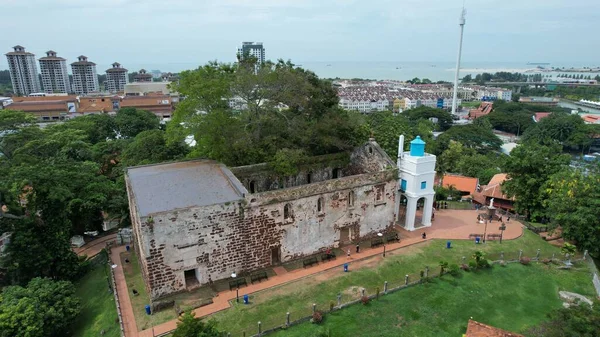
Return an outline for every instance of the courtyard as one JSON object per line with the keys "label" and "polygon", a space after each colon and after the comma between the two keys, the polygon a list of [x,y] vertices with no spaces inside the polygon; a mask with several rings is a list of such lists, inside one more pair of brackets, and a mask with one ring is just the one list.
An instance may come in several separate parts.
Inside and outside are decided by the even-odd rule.
{"label": "courtyard", "polygon": [[[401,242],[386,245],[386,258],[382,257],[384,247],[368,248],[368,243],[363,243],[359,254],[355,254],[355,246],[349,246],[352,250],[349,259],[339,249],[337,259],[304,269],[297,262],[268,269],[269,280],[239,288],[240,304],[236,303],[236,289],[229,290],[225,282],[215,282],[212,287],[202,287],[190,292],[184,292],[170,297],[182,311],[195,308],[196,317],[207,317],[217,320],[220,329],[229,332],[234,336],[238,335],[256,333],[257,322],[261,321],[263,330],[280,325],[285,321],[285,313],[290,311],[291,321],[311,314],[313,303],[322,310],[336,303],[338,292],[342,295],[341,302],[345,303],[360,297],[363,287],[367,294],[373,294],[378,290],[383,291],[383,284],[386,280],[390,288],[404,284],[406,274],[411,281],[419,278],[419,273],[428,266],[430,275],[439,273],[438,263],[443,260],[451,264],[461,264],[463,255],[468,260],[475,250],[481,250],[492,259],[498,259],[500,252],[504,252],[505,259],[517,259],[521,249],[523,256],[535,257],[539,249],[542,257],[560,256],[560,249],[545,242],[538,236],[528,231],[524,232],[520,223],[513,221],[507,224],[502,244],[497,240],[477,245],[467,237],[473,233],[499,233],[498,223],[488,224],[487,229],[476,221],[476,212],[472,210],[439,210],[432,227],[420,229],[412,233],[400,230]],[[144,289],[139,267],[132,252],[126,253],[123,246],[113,249],[113,261],[115,254],[122,260],[117,269],[124,268],[128,292],[132,305],[132,312],[138,332],[128,331],[127,336],[147,336],[158,335],[173,330],[176,326],[176,312],[172,307],[149,316],[144,313],[144,306],[149,303],[149,298]],[[248,293],[251,304],[243,305],[240,297]],[[590,283],[588,275],[580,274],[579,281]],[[344,274],[342,266],[349,262],[350,272]],[[136,296],[131,296],[133,287],[140,293]],[[452,248],[446,249],[447,240],[451,241]],[[424,241],[421,236],[424,231],[428,238]],[[130,263],[123,262],[126,257]],[[124,312],[125,320],[129,316]]]}

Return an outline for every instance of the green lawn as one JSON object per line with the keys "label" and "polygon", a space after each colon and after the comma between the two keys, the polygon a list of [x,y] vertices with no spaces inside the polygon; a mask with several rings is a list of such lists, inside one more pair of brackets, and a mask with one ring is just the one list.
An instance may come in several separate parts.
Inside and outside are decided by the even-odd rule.
{"label": "green lawn", "polygon": [[461,101],[461,106],[469,108],[476,108],[482,103],[479,101],[463,101],[462,103]]}
{"label": "green lawn", "polygon": [[419,285],[402,290],[373,301],[366,306],[357,304],[325,316],[322,326],[305,323],[275,334],[272,336],[300,337],[317,336],[319,332],[328,329],[331,337],[346,336],[461,336],[465,331],[469,318],[494,326],[515,332],[521,332],[545,319],[547,313],[562,306],[558,296],[558,290],[569,290],[593,297],[593,292],[586,264],[571,271],[560,270],[540,264],[526,266],[516,263],[504,267],[497,265],[491,269],[475,272],[464,272],[457,278],[447,275],[428,284]]}
{"label": "green lawn", "polygon": [[114,298],[112,293],[108,291],[108,284],[106,276],[108,266],[104,263],[97,265],[80,280],[76,284],[76,295],[80,298],[82,305],[82,310],[73,327],[73,336],[78,337],[99,337],[101,330],[105,331],[104,337],[116,337],[120,336],[118,318]]}
{"label": "green lawn", "polygon": [[[240,304],[211,316],[217,320],[219,329],[229,332],[234,336],[241,335],[243,331],[255,333],[258,321],[262,322],[263,329],[279,325],[285,320],[285,313],[290,312],[292,320],[309,315],[314,302],[319,309],[328,308],[331,302],[336,300],[336,294],[341,292],[345,303],[360,296],[360,288],[366,288],[369,295],[375,293],[378,286],[382,290],[384,281],[388,281],[390,288],[404,283],[404,275],[409,273],[411,281],[418,278],[419,272],[429,265],[432,274],[439,271],[438,263],[442,260],[459,264],[463,255],[469,258],[476,249],[481,249],[492,259],[498,259],[499,252],[504,251],[506,259],[517,259],[519,249],[523,250],[525,256],[535,257],[537,249],[541,249],[541,257],[550,257],[554,252],[558,258],[560,249],[549,244],[533,233],[525,231],[523,236],[515,240],[505,241],[501,244],[496,241],[489,241],[484,245],[475,246],[472,241],[454,240],[452,249],[445,249],[446,240],[434,240],[407,248],[400,249],[388,254],[383,262],[373,258],[373,262],[366,261],[363,268],[357,268],[356,263],[351,263],[349,273],[343,273],[341,267],[323,276],[317,275],[264,291],[252,294],[250,305]],[[586,274],[579,280],[585,280],[586,285],[583,289],[591,289],[591,283]]]}

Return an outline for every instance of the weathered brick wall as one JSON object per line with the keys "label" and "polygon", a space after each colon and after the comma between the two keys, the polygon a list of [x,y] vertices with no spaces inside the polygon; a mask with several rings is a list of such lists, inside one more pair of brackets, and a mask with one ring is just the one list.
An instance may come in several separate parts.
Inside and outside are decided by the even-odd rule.
{"label": "weathered brick wall", "polygon": [[[147,219],[141,219],[144,242],[139,246],[147,249],[141,255],[148,257],[144,260],[148,267],[147,279],[153,299],[185,288],[184,270],[197,269],[200,283],[207,283],[209,275],[213,281],[228,277],[233,273],[247,272],[271,265],[271,248],[280,247],[282,261],[288,261],[312,254],[326,247],[338,247],[341,228],[349,227],[354,241],[390,227],[394,218],[395,191],[397,184],[394,178],[395,170],[385,172],[348,177],[288,189],[266,192],[247,196],[253,202],[246,204],[245,200],[235,203],[192,208],[153,215],[153,223],[149,224]],[[377,186],[385,185],[385,194],[379,202],[375,202]],[[284,206],[290,203],[293,216],[290,220],[284,219]],[[348,196],[351,191],[355,194],[354,206],[348,205]],[[322,211],[318,213],[317,204],[319,197],[324,201]]]}

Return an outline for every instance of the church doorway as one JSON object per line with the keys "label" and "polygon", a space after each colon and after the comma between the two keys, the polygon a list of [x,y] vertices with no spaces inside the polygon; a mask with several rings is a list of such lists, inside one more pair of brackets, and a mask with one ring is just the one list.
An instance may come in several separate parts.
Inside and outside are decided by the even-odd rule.
{"label": "church doorway", "polygon": [[199,286],[199,281],[196,274],[196,269],[190,269],[184,271],[184,275],[186,286],[187,289],[193,288]]}
{"label": "church doorway", "polygon": [[348,227],[342,227],[344,228],[340,228],[340,241],[339,239],[340,246],[344,245],[349,244],[351,243],[350,238],[350,228]]}
{"label": "church doorway", "polygon": [[281,263],[281,259],[280,257],[281,255],[280,250],[281,252],[280,246],[276,246],[278,247],[271,247],[271,263],[272,265],[276,265]]}

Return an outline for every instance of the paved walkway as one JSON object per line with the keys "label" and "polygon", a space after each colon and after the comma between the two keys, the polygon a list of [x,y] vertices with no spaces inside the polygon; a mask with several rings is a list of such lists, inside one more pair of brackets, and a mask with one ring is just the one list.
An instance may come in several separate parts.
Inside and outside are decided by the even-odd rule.
{"label": "paved walkway", "polygon": [[76,247],[72,249],[76,254],[80,256],[82,255],[86,255],[90,258],[98,254],[101,250],[105,248],[107,242],[116,241],[117,234],[116,233],[110,234],[99,238],[94,240],[87,243],[81,247]]}
{"label": "paved walkway", "polygon": [[[401,243],[386,244],[385,251],[390,251],[432,239],[468,239],[469,234],[475,233],[500,234],[498,221],[487,224],[487,229],[485,225],[476,222],[477,212],[474,210],[437,210],[432,227],[418,229],[412,233],[399,228]],[[243,294],[249,294],[303,278],[333,268],[339,267],[345,263],[349,263],[382,254],[385,247],[362,249],[360,253],[355,253],[353,244],[350,248],[352,253],[349,259],[344,256],[328,262],[323,262],[309,268],[287,271],[283,268],[275,267],[276,275],[261,283],[249,285],[243,288]],[[202,317],[230,308],[229,301],[236,299],[236,290],[231,291],[223,291],[213,298],[213,303],[194,310],[195,317]],[[138,332],[130,332],[126,330],[126,337],[151,337],[163,334],[175,329],[177,320],[173,320],[158,325],[153,328]],[[523,232],[522,225],[516,221],[507,222],[503,237],[506,241],[520,237]],[[121,282],[125,288],[124,293],[128,295],[124,278]],[[427,240],[422,239],[422,232],[427,234]],[[120,270],[121,276],[123,272],[119,265],[115,270]],[[113,257],[113,261],[119,261],[117,252],[117,257]],[[125,251],[124,247],[119,247],[120,252]],[[112,256],[118,250],[113,248]],[[122,316],[126,316],[125,311]]]}
{"label": "paved walkway", "polygon": [[133,311],[125,278],[123,268],[120,262],[120,254],[126,251],[125,246],[117,246],[111,248],[110,257],[113,263],[117,265],[113,270],[115,275],[116,288],[119,299],[121,313],[122,315],[125,333],[126,337],[138,337],[138,332]]}

